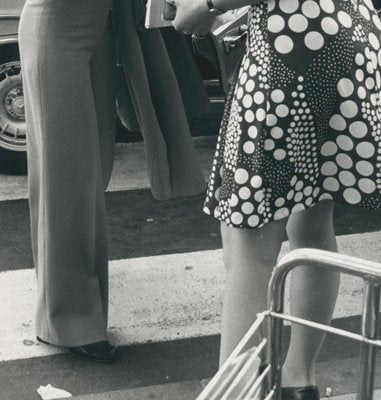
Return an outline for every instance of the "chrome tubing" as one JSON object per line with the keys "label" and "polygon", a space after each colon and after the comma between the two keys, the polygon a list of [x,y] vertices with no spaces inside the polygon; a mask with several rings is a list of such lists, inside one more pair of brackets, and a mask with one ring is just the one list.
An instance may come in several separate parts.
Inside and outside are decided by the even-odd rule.
{"label": "chrome tubing", "polygon": [[298,249],[290,252],[279,261],[273,272],[270,282],[268,296],[270,318],[269,323],[269,359],[272,366],[270,378],[270,387],[275,393],[275,400],[281,400],[282,346],[282,340],[283,320],[287,319],[297,323],[327,331],[334,331],[335,329],[293,317],[287,318],[284,314],[284,296],[286,277],[295,267],[306,266],[324,268],[328,268],[335,271],[363,278],[365,287],[361,335],[343,335],[362,342],[361,361],[361,376],[357,400],[373,400],[375,352],[380,343],[377,339],[378,335],[377,329],[380,299],[381,269],[381,264],[326,251],[314,249]]}
{"label": "chrome tubing", "polygon": [[[365,285],[363,311],[361,333],[364,338],[376,340],[378,336],[378,324],[380,304],[380,282],[371,276],[365,278]],[[374,373],[376,358],[376,347],[368,344],[361,344],[361,373],[359,386],[359,390],[357,396],[357,400],[368,399],[373,399],[374,377]]]}
{"label": "chrome tubing", "polygon": [[363,344],[375,346],[381,348],[381,340],[375,340],[369,339],[359,334],[354,333],[344,330],[336,328],[326,325],[303,319],[291,316],[287,314],[278,313],[272,312],[267,312],[267,315],[270,317],[284,320],[293,323],[301,325],[314,329],[322,331],[342,337],[348,339],[356,341]]}

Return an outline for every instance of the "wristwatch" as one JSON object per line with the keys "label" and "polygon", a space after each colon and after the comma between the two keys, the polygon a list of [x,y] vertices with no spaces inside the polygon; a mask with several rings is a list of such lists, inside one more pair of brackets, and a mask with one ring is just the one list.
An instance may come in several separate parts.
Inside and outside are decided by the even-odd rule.
{"label": "wristwatch", "polygon": [[215,6],[213,2],[213,0],[206,0],[207,5],[209,9],[209,12],[215,15],[220,15],[225,13],[226,11],[220,8]]}

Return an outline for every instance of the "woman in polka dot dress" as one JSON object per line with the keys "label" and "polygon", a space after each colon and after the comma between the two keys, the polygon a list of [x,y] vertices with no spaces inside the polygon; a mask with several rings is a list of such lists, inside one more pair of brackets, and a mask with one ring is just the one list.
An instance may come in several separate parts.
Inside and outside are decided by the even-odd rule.
{"label": "woman in polka dot dress", "polygon": [[[370,0],[270,0],[255,3],[250,10],[247,48],[236,83],[228,99],[214,160],[204,211],[221,221],[225,263],[227,267],[227,286],[224,305],[221,356],[222,363],[254,320],[257,312],[266,308],[266,290],[272,268],[276,262],[286,229],[292,248],[309,247],[337,251],[332,221],[334,201],[370,209],[381,209],[381,104],[380,100],[381,78],[381,50],[380,45],[381,23]],[[319,399],[315,378],[315,361],[324,337],[322,333],[312,332],[306,328],[293,326],[290,347],[284,366],[283,383],[283,399]],[[293,272],[291,287],[291,307],[293,315],[329,324],[337,296],[339,277],[334,272],[305,270]],[[222,11],[253,3],[242,0],[195,0],[192,6],[185,0],[176,0],[178,11],[174,26],[185,32],[200,32],[211,4]]]}

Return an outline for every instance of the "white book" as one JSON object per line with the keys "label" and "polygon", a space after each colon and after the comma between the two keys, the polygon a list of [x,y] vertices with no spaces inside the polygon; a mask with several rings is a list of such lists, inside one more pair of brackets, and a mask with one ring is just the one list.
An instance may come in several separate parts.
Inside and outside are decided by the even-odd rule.
{"label": "white book", "polygon": [[145,22],[145,28],[158,28],[172,26],[171,21],[167,21],[163,19],[165,0],[148,0],[147,5],[146,17]]}

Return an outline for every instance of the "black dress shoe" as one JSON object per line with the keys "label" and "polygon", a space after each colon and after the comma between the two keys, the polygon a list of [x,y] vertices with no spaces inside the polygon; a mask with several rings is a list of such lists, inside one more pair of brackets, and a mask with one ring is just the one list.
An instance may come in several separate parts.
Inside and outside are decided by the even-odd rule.
{"label": "black dress shoe", "polygon": [[319,400],[320,398],[319,391],[317,387],[315,386],[308,386],[304,387],[292,387],[282,388],[281,397],[282,400]]}
{"label": "black dress shoe", "polygon": [[93,343],[88,345],[72,347],[68,347],[69,353],[75,357],[85,360],[104,364],[116,362],[121,356],[119,349],[117,347],[113,346],[107,341],[103,341],[101,342]]}
{"label": "black dress shoe", "polygon": [[[116,361],[121,358],[120,350],[116,347],[111,345],[108,341],[103,341],[82,346],[68,347],[68,352],[75,357],[85,360],[100,363],[112,363]],[[45,341],[37,336],[38,341],[44,344],[51,345],[51,344]]]}
{"label": "black dress shoe", "polygon": [[40,338],[41,337],[36,336],[37,341],[44,344],[48,345],[52,345],[51,344],[47,342]]}

